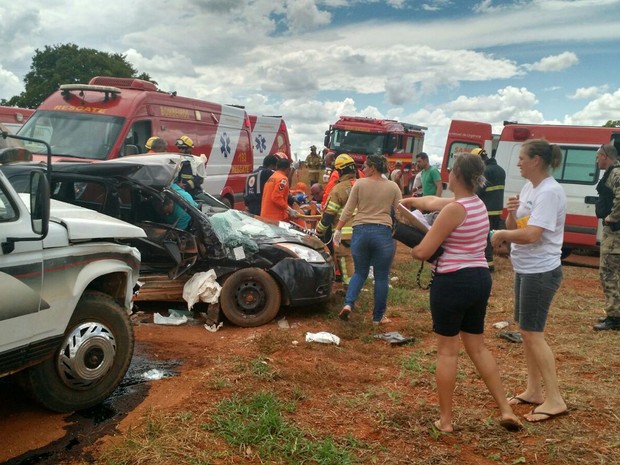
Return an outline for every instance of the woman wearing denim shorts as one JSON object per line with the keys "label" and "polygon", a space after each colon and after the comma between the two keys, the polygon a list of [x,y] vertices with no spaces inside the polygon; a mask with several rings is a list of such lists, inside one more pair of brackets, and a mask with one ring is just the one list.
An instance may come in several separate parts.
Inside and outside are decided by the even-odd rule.
{"label": "woman wearing denim shorts", "polygon": [[456,157],[449,178],[449,187],[456,197],[448,198],[431,196],[405,199],[400,203],[424,211],[440,211],[431,228],[419,245],[412,249],[412,257],[421,260],[427,260],[441,245],[445,251],[436,261],[434,267],[435,276],[430,289],[430,302],[433,326],[437,341],[437,359],[436,378],[439,401],[440,415],[434,426],[440,431],[452,432],[452,405],[457,373],[457,365],[461,341],[501,412],[500,425],[511,431],[517,431],[522,427],[507,400],[495,359],[489,350],[485,347],[483,334],[486,311],[492,283],[491,276],[484,253],[489,231],[488,213],[484,204],[474,193],[484,180],[483,175],[485,166],[480,155],[464,154]]}
{"label": "woman wearing denim shorts", "polygon": [[561,252],[566,212],[566,199],[564,191],[549,172],[560,165],[562,154],[560,148],[541,139],[527,141],[522,145],[517,163],[522,175],[527,181],[518,196],[508,199],[507,209],[509,214],[506,221],[507,230],[496,231],[491,238],[495,247],[503,242],[511,242],[511,259],[515,274],[515,306],[514,317],[522,331],[528,376],[525,390],[508,400],[512,405],[525,404],[540,404],[525,415],[526,420],[533,422],[544,421],[565,413],[568,409],[559,389],[554,356],[544,337],[544,330],[551,302],[562,281]]}
{"label": "woman wearing denim shorts", "polygon": [[368,277],[370,266],[373,266],[374,278],[374,295],[373,324],[377,325],[391,322],[385,315],[389,285],[389,273],[395,250],[395,245],[392,235],[392,210],[396,209],[402,197],[399,185],[383,176],[387,171],[387,163],[384,157],[370,154],[364,163],[363,168],[364,178],[358,179],[353,186],[348,201],[343,209],[334,234],[334,247],[338,246],[341,235],[341,229],[352,216],[353,231],[351,241],[351,253],[353,257],[355,271],[349,283],[345,298],[345,304],[339,314],[341,319],[347,320],[352,310],[364,283]]}

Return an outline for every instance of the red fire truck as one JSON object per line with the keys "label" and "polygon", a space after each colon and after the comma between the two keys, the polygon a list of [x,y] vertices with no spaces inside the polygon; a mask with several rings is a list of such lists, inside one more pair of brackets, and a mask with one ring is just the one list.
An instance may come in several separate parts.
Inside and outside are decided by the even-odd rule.
{"label": "red fire truck", "polygon": [[280,116],[265,116],[249,115],[252,135],[252,145],[254,153],[254,162],[255,168],[262,165],[263,157],[276,152],[282,152],[291,160],[291,147],[287,127],[284,119]]}
{"label": "red fire truck", "polygon": [[[378,119],[363,117],[341,116],[337,122],[331,125],[325,135],[324,146],[336,154],[347,153],[361,166],[369,154],[380,154],[386,156],[388,160],[388,167],[390,171],[394,168],[396,162],[401,161],[404,167],[415,163],[415,155],[423,150],[424,137],[427,127],[385,119]],[[409,185],[410,170],[406,170],[403,182],[405,186]]]}
{"label": "red fire truck", "polygon": [[[144,144],[152,136],[159,136],[167,142],[169,151],[176,152],[175,141],[184,134],[194,142],[193,154],[207,157],[207,169],[206,190],[222,199],[226,204],[243,206],[242,197],[246,175],[252,171],[254,166],[249,117],[242,108],[178,96],[175,92],[162,92],[153,83],[138,79],[95,76],[88,84],[71,84],[63,85],[43,102],[23,127],[19,134],[44,140],[50,144],[55,160],[106,160],[146,151]],[[38,147],[29,147],[34,153]]]}
{"label": "red fire truck", "polygon": [[34,112],[34,110],[16,107],[0,106],[0,123],[3,123],[6,128],[13,133],[16,133]]}
{"label": "red fire truck", "polygon": [[499,136],[492,134],[491,124],[470,121],[454,120],[450,126],[441,169],[442,181],[447,182],[449,171],[455,156],[461,153],[469,153],[473,148],[482,147],[490,154],[495,150],[497,163],[506,171],[505,200],[519,192],[525,181],[521,176],[517,164],[519,151],[523,141],[542,138],[561,147],[563,154],[561,166],[552,173],[564,189],[567,197],[567,214],[564,237],[564,254],[568,254],[572,248],[598,248],[600,243],[601,223],[595,216],[595,203],[597,199],[596,185],[603,174],[596,164],[596,153],[601,144],[614,143],[620,150],[620,128],[534,124],[524,124],[505,122],[503,130]]}

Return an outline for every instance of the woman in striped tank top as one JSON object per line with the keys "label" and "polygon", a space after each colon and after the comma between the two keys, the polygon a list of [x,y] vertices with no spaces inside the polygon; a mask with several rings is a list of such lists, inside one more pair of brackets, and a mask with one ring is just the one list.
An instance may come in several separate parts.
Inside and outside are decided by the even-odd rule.
{"label": "woman in striped tank top", "polygon": [[511,431],[519,430],[522,426],[507,401],[496,362],[492,354],[484,345],[483,331],[487,305],[492,283],[491,276],[484,254],[489,229],[488,214],[483,202],[474,193],[483,181],[484,163],[478,155],[464,154],[456,158],[449,177],[449,188],[455,194],[454,198],[427,197],[403,199],[402,204],[424,211],[436,211],[440,212],[426,236],[419,245],[412,249],[412,257],[421,260],[427,260],[441,245],[445,250],[434,265],[435,276],[430,291],[430,302],[433,324],[437,342],[437,357],[436,380],[439,400],[440,418],[434,423],[437,429],[444,432],[453,432],[452,417],[453,394],[456,382],[458,356],[461,341],[501,412],[500,425]]}

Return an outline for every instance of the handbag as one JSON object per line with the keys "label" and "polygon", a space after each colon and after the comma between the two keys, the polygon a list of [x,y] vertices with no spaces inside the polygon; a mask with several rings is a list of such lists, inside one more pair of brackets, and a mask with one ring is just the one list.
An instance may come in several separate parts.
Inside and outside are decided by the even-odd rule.
{"label": "handbag", "polygon": [[[393,238],[411,248],[415,247],[422,241],[426,234],[427,233],[417,228],[401,222],[396,222],[393,231]],[[435,262],[443,253],[444,249],[440,246],[426,261],[430,263]]]}

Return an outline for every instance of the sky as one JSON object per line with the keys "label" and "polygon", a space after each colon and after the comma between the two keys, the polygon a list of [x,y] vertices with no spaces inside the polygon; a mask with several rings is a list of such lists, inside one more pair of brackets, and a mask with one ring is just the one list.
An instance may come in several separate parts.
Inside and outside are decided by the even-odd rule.
{"label": "sky", "polygon": [[387,118],[427,127],[424,148],[434,163],[441,160],[451,119],[461,119],[491,123],[498,134],[505,122],[602,125],[609,120],[620,120],[620,0],[180,0],[30,0],[26,2],[3,2],[0,14],[0,98],[10,98],[24,90],[23,78],[30,69],[35,49],[69,43],[110,53],[121,53],[140,73],[147,72],[164,91],[177,91],[178,95],[229,104],[244,105],[249,114],[282,115],[288,126],[293,152],[303,160],[312,144],[323,147],[324,132],[342,115]]}

